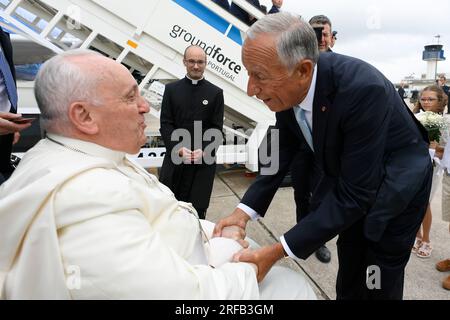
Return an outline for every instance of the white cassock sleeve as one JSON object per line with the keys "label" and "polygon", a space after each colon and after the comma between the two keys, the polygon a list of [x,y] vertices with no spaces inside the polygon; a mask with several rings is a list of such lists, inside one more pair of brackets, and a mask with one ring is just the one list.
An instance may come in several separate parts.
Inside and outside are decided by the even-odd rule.
{"label": "white cassock sleeve", "polygon": [[[175,251],[152,226],[144,212],[149,204],[142,203],[143,190],[132,190],[132,192],[120,192],[116,190],[130,190],[130,185],[120,186],[120,181],[108,182],[106,177],[95,176],[84,179],[77,179],[77,183],[71,183],[60,191],[55,199],[55,210],[64,214],[57,218],[59,240],[62,259],[66,270],[79,270],[79,288],[75,287],[70,292],[74,299],[259,299],[259,293],[255,272],[248,263],[226,263],[215,269],[205,265],[192,265]],[[103,189],[94,186],[98,181],[102,181]],[[180,240],[191,235],[179,234]]]}
{"label": "white cassock sleeve", "polygon": [[87,299],[253,299],[258,298],[258,289],[255,273],[249,265],[242,263],[227,263],[216,269],[203,265],[191,265],[183,259],[163,242],[158,234],[153,231],[140,212],[129,211],[107,215],[83,222],[65,229],[60,237],[60,242],[63,260],[66,267],[70,265],[79,267],[81,278],[81,290],[72,290],[72,296]]}

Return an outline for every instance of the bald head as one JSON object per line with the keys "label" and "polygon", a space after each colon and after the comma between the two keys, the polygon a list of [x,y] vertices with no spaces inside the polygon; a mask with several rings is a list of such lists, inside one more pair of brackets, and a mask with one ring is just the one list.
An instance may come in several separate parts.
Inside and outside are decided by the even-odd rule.
{"label": "bald head", "polygon": [[92,51],[84,50],[74,50],[56,56],[45,63],[39,72],[35,82],[35,92],[43,121],[42,126],[46,131],[81,140],[89,141],[108,148],[129,153],[136,153],[146,140],[144,114],[149,112],[149,105],[141,96],[137,82],[132,76],[127,68],[115,61]]}
{"label": "bald head", "polygon": [[204,50],[199,46],[195,45],[191,45],[186,48],[184,54],[184,59],[187,59],[188,56],[195,55],[204,55],[205,61],[206,59],[206,54]]}
{"label": "bald head", "polygon": [[206,62],[207,60],[205,51],[201,47],[197,46],[190,46],[185,49],[183,62],[186,67],[188,77],[194,80],[198,80],[203,78],[204,71],[206,67]]}
{"label": "bald head", "polygon": [[127,69],[118,63],[94,51],[78,49],[65,52],[50,59],[42,66],[35,80],[35,95],[41,114],[41,125],[44,130],[51,132],[59,132],[70,127],[68,115],[68,109],[71,104],[76,101],[87,101],[95,105],[101,104],[100,98],[97,93],[97,89],[102,83],[106,83],[114,79],[112,72],[113,68]]}

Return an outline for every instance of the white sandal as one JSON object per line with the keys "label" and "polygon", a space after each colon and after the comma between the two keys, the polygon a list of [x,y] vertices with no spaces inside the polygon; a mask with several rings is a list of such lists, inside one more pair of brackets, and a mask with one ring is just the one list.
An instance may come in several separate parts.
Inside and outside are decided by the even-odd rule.
{"label": "white sandal", "polygon": [[416,237],[415,240],[414,244],[411,251],[413,252],[411,253],[417,253],[417,252],[422,245],[422,243],[423,243],[421,238]]}
{"label": "white sandal", "polygon": [[416,255],[421,258],[429,258],[431,255],[433,249],[430,243],[431,242],[422,242],[421,246],[420,247],[417,251]]}

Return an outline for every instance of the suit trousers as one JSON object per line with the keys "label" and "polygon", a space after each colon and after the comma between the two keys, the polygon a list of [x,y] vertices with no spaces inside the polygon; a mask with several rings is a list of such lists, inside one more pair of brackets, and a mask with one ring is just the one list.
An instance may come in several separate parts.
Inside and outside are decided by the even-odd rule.
{"label": "suit trousers", "polygon": [[[365,299],[399,300],[403,299],[404,270],[409,260],[416,233],[422,222],[427,206],[431,185],[431,169],[430,174],[424,178],[423,183],[405,210],[390,220],[379,241],[368,240],[364,232],[365,217],[358,221],[349,228],[340,234],[337,244],[339,265],[336,287],[337,296],[338,300],[350,299],[354,300]],[[379,268],[380,288],[368,285],[368,269],[371,265]]]}
{"label": "suit trousers", "polygon": [[311,195],[317,182],[319,179],[319,173],[320,169],[316,166],[312,157],[306,157],[299,153],[293,160],[291,164],[291,174],[292,186],[294,190],[294,198],[296,205],[296,221],[297,223],[303,218],[307,216],[310,210],[310,205]]}

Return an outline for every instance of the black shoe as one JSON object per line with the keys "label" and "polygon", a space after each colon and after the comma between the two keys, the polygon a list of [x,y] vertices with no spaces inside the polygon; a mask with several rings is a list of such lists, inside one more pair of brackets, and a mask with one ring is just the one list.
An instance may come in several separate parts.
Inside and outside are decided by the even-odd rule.
{"label": "black shoe", "polygon": [[331,253],[329,249],[324,245],[323,244],[320,248],[315,251],[315,254],[318,260],[324,263],[329,263],[331,260]]}

